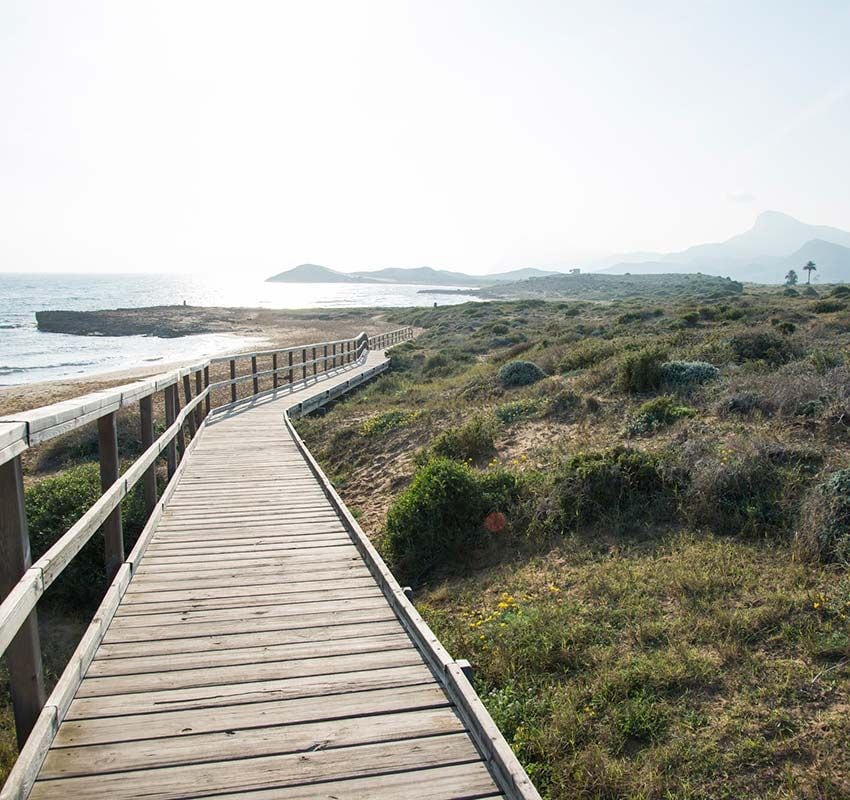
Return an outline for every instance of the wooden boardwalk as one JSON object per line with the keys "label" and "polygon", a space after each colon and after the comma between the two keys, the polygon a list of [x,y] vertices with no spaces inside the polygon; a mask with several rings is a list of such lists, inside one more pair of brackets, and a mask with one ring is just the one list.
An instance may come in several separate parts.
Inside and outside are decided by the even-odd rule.
{"label": "wooden boardwalk", "polygon": [[207,417],[177,477],[175,486],[38,771],[29,796],[35,800],[218,797],[363,799],[536,798],[536,793],[457,667],[425,626],[294,433],[285,413],[312,407],[386,367],[384,351],[371,351],[362,362],[313,381],[233,406]]}

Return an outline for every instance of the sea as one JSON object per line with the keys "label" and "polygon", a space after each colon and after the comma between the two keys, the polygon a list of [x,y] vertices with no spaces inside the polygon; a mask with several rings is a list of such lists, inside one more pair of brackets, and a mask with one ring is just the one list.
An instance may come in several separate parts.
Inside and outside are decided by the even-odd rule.
{"label": "sea", "polygon": [[475,300],[473,296],[436,293],[434,287],[394,284],[305,284],[271,283],[253,277],[186,274],[98,274],[0,273],[0,387],[52,380],[79,378],[114,371],[191,361],[248,347],[261,339],[231,334],[202,334],[178,338],[79,336],[38,331],[34,312],[41,310],[94,310],[183,304],[202,306],[291,308],[395,307],[445,305]]}

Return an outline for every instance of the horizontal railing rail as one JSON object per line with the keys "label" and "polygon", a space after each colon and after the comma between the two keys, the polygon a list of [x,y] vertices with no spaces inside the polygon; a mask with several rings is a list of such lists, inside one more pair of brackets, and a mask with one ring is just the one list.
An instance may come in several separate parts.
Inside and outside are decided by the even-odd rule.
{"label": "horizontal railing rail", "polygon": [[[0,417],[0,598],[0,656],[6,654],[18,741],[22,748],[45,703],[43,672],[36,614],[39,599],[100,528],[104,531],[107,578],[110,584],[126,567],[121,516],[122,500],[141,482],[148,525],[162,507],[157,484],[157,460],[165,454],[167,465],[167,494],[193,441],[213,410],[272,391],[290,388],[359,362],[370,350],[383,349],[413,336],[413,328],[404,328],[369,338],[364,332],[350,338],[277,349],[220,356],[131,383],[22,413]],[[25,504],[22,455],[29,448],[96,422],[102,495],[44,554],[32,563]],[[121,475],[116,425],[118,412],[135,405],[139,408],[142,452]],[[166,430],[155,436],[155,400],[160,392]],[[250,373],[237,375],[238,364],[250,359]],[[258,369],[259,358],[271,358],[271,369]],[[250,381],[248,392],[240,398],[239,388]],[[214,373],[229,369],[221,379]]]}

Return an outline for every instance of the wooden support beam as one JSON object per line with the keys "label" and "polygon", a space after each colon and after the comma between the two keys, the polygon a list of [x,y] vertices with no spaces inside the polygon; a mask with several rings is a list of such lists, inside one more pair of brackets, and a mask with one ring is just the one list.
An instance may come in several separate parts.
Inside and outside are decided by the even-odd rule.
{"label": "wooden support beam", "polygon": [[336,343],[332,343],[332,366],[335,368],[337,365],[337,348]]}
{"label": "wooden support beam", "polygon": [[[180,425],[176,438],[178,446],[178,460],[182,459],[184,453],[186,448],[184,432],[183,427],[184,429],[185,419],[183,424]],[[176,420],[180,412],[179,388],[176,384],[172,396],[174,419]]]}
{"label": "wooden support beam", "polygon": [[255,395],[259,393],[259,383],[257,373],[257,357],[252,355],[251,359],[251,363],[253,379],[253,394]]}
{"label": "wooden support beam", "polygon": [[[195,384],[196,396],[200,395],[203,391],[204,388],[203,383],[203,373],[201,369],[198,369],[195,373]],[[203,408],[199,405],[195,407],[194,415],[196,424],[196,428],[200,428],[204,417]]]}
{"label": "wooden support beam", "polygon": [[312,350],[313,372],[314,377],[317,373],[317,367],[316,352],[317,352],[315,347],[313,347]]}
{"label": "wooden support beam", "polygon": [[[174,422],[176,417],[173,396],[176,392],[176,385],[172,385],[165,388],[164,393],[164,399],[166,423],[166,428],[169,428]],[[170,481],[176,471],[177,463],[176,438],[172,438],[166,446],[167,468],[167,473]]]}
{"label": "wooden support beam", "polygon": [[[142,450],[147,450],[153,443],[155,438],[154,431],[153,398],[151,394],[139,400]],[[154,462],[146,471],[143,480],[143,491],[144,501],[147,517],[152,514],[156,506],[157,500],[156,466]]]}
{"label": "wooden support beam", "polygon": [[[98,419],[98,440],[100,472],[102,492],[104,493],[119,479],[119,461],[117,435],[116,412],[112,412]],[[121,503],[119,502],[106,519],[103,525],[107,583],[111,582],[124,560],[124,550],[121,514]]]}
{"label": "wooden support beam", "polygon": [[[210,384],[210,377],[209,366],[205,366],[203,372],[204,388],[208,388]],[[210,414],[211,408],[211,392],[206,395],[204,406],[205,404],[204,417]]]}
{"label": "wooden support beam", "polygon": [[[231,359],[229,363],[230,371],[230,377],[231,381],[234,381],[236,377],[236,363],[235,359]],[[237,400],[237,386],[235,382],[231,384],[231,401],[234,402]]]}
{"label": "wooden support beam", "polygon": [[[191,402],[192,398],[191,382],[189,374],[183,375],[183,383],[185,404],[187,405]],[[194,438],[197,429],[195,415],[193,414],[189,414],[186,420],[189,428],[190,435]]]}
{"label": "wooden support beam", "polygon": [[324,345],[323,360],[323,366],[322,371],[327,373],[328,369],[328,344]]}
{"label": "wooden support beam", "polygon": [[294,382],[293,361],[293,353],[291,350],[288,354],[288,363],[289,367],[288,378],[288,382],[290,385]]}
{"label": "wooden support beam", "polygon": [[[36,610],[32,610],[7,649],[6,654],[18,745],[22,747],[34,726],[45,701],[42,661]],[[0,466],[0,597],[5,599],[32,563],[26,517],[20,455]]]}
{"label": "wooden support beam", "polygon": [[277,389],[279,385],[278,368],[278,354],[273,352],[272,358],[273,380],[273,389]]}
{"label": "wooden support beam", "polygon": [[302,353],[302,379],[306,381],[307,375],[307,368],[306,364],[307,358],[307,350],[303,348]]}

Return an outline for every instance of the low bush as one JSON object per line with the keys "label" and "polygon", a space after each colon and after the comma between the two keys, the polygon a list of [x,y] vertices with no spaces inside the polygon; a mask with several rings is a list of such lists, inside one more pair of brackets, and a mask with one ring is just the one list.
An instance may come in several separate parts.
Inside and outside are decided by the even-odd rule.
{"label": "low bush", "polygon": [[789,286],[784,289],[783,292],[784,295],[790,297],[800,297],[800,292],[792,287]]}
{"label": "low bush", "polygon": [[[101,496],[99,466],[93,462],[74,466],[58,474],[38,480],[26,488],[25,499],[30,540],[34,560],[44,554]],[[89,612],[96,608],[106,588],[106,580],[103,532],[99,530],[72,561],[46,595],[46,600],[66,610]],[[129,551],[144,526],[146,518],[140,487],[136,486],[123,501],[122,510],[125,550]]]}
{"label": "low bush", "polygon": [[704,361],[669,361],[662,364],[660,370],[661,382],[672,387],[684,387],[701,384],[715,380],[719,377],[719,370],[713,365]]}
{"label": "low bush", "polygon": [[733,336],[730,342],[737,363],[762,360],[773,366],[777,366],[788,362],[792,357],[792,350],[787,339],[769,330],[758,330],[756,331],[745,331]]}
{"label": "low bush", "polygon": [[568,527],[580,526],[603,520],[619,523],[627,527],[646,520],[650,515],[665,516],[672,508],[672,500],[676,492],[677,480],[664,474],[659,456],[630,448],[616,447],[608,450],[581,452],[568,459],[555,475],[555,487],[563,520]]}
{"label": "low bush", "polygon": [[694,408],[679,404],[673,397],[662,396],[643,403],[629,421],[626,429],[627,435],[633,436],[649,434],[661,428],[672,424],[680,419],[693,417],[698,412]]}
{"label": "low bush", "polygon": [[769,399],[758,393],[744,391],[731,393],[719,403],[718,412],[722,415],[738,415],[747,416],[759,411],[765,417],[771,417],[776,412],[776,406]]}
{"label": "low bush", "polygon": [[634,394],[647,393],[655,390],[660,386],[662,378],[661,366],[666,357],[666,353],[657,348],[649,347],[638,351],[626,354],[621,360],[618,368],[617,383],[618,387],[621,391]]}
{"label": "low bush", "polygon": [[822,375],[840,366],[844,363],[844,357],[840,352],[817,349],[810,353],[809,358],[818,373]]}
{"label": "low bush", "polygon": [[510,424],[522,419],[533,417],[540,411],[540,404],[538,400],[529,398],[529,399],[518,400],[499,405],[495,409],[495,415],[503,424]]}
{"label": "low bush", "polygon": [[725,451],[717,457],[703,460],[691,470],[691,481],[683,503],[684,514],[694,526],[708,528],[718,534],[761,536],[788,529],[790,522],[784,502],[787,490],[783,472],[767,455],[755,452],[737,456]]}
{"label": "low bush", "polygon": [[568,389],[564,389],[551,396],[548,402],[547,410],[547,414],[553,418],[565,422],[575,420],[587,406],[580,395],[573,391]]}
{"label": "low bush", "polygon": [[831,297],[850,298],[850,286],[844,285],[839,285],[832,289],[829,294]]}
{"label": "low bush", "polygon": [[433,441],[430,448],[430,454],[459,461],[470,461],[477,462],[485,460],[495,453],[494,439],[498,429],[497,423],[491,415],[475,414],[460,426],[447,429],[438,435]]}
{"label": "low bush", "polygon": [[415,414],[411,412],[407,412],[399,410],[389,410],[375,415],[367,419],[360,426],[359,430],[362,436],[369,436],[385,434],[405,425],[414,419]]}
{"label": "low bush", "polygon": [[831,313],[842,311],[848,307],[845,303],[835,300],[823,299],[812,304],[811,310],[818,314]]}
{"label": "low bush", "polygon": [[559,365],[559,369],[562,373],[589,368],[607,359],[619,352],[620,348],[616,343],[607,340],[591,339],[585,339],[574,346],[562,359]]}
{"label": "low bush", "polygon": [[806,286],[806,288],[802,291],[802,295],[808,297],[819,297],[818,293],[813,286]]}
{"label": "low bush", "polygon": [[498,373],[498,378],[500,382],[504,387],[509,388],[530,385],[546,377],[542,369],[534,363],[529,361],[512,361],[502,366]]}
{"label": "low bush", "polygon": [[814,488],[804,504],[803,521],[798,536],[798,549],[801,545],[804,555],[822,560],[850,564],[850,469],[843,469],[832,473]]}
{"label": "low bush", "polygon": [[393,566],[404,579],[419,579],[436,569],[445,568],[454,569],[468,565],[474,551],[486,544],[493,535],[485,526],[485,519],[492,514],[508,515],[520,489],[515,476],[505,471],[478,472],[466,465],[446,458],[438,458],[428,462],[417,471],[410,486],[395,500],[388,512],[384,545]]}

